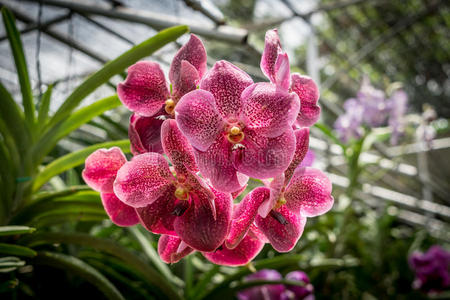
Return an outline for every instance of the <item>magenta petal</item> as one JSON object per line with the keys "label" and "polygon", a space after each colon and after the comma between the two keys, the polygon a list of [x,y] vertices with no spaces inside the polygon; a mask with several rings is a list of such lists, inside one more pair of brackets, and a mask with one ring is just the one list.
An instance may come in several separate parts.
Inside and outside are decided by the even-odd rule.
{"label": "magenta petal", "polygon": [[187,247],[183,247],[183,242],[179,237],[175,236],[165,235],[161,235],[161,236],[158,242],[158,253],[160,256],[161,260],[168,264],[177,262],[194,251],[194,249]]}
{"label": "magenta petal", "polygon": [[152,203],[144,207],[136,208],[136,211],[138,215],[141,225],[149,231],[156,234],[163,234],[176,235],[173,227],[173,223],[176,217],[174,213],[176,207],[180,202],[180,200],[176,199],[174,195],[175,189],[174,185],[170,185],[165,193]]}
{"label": "magenta petal", "polygon": [[244,129],[245,137],[242,142],[243,148],[239,148],[234,151],[234,163],[238,171],[251,177],[260,179],[271,178],[276,176],[281,173],[287,168],[293,157],[295,149],[295,137],[292,129],[287,130],[285,133],[275,138],[268,138],[257,135],[254,131]]}
{"label": "magenta petal", "polygon": [[106,212],[110,218],[113,223],[119,226],[132,226],[140,222],[136,212],[134,208],[125,204],[116,197],[114,193],[101,193],[101,200]]}
{"label": "magenta petal", "polygon": [[224,118],[237,117],[239,111],[241,107],[241,94],[245,88],[252,84],[253,81],[249,75],[237,67],[230,63],[222,60],[215,63],[213,67],[205,76],[201,81],[200,88],[208,91],[214,96],[217,106],[219,112]]}
{"label": "magenta petal", "polygon": [[[258,227],[264,234],[272,245],[274,249],[280,252],[288,252],[293,249],[303,232],[304,227],[306,223],[306,217],[291,212],[284,204],[282,207],[277,210],[272,211],[265,219],[260,216],[256,216],[256,224]],[[274,214],[278,214],[278,220],[273,216]]]}
{"label": "magenta petal", "polygon": [[195,151],[196,159],[200,171],[203,176],[209,179],[214,188],[223,192],[234,192],[239,190],[248,182],[248,176],[242,174],[237,171],[233,164],[233,159],[232,146],[225,136],[222,136],[214,142],[205,152]]}
{"label": "magenta petal", "polygon": [[111,193],[113,192],[113,183],[116,177],[118,171],[127,161],[125,156],[119,147],[113,147],[109,149],[98,149],[87,157],[85,163],[85,168],[82,172],[82,176],[85,182],[93,189],[100,192]]}
{"label": "magenta petal", "polygon": [[141,61],[128,68],[128,75],[125,81],[117,86],[118,97],[127,108],[143,116],[152,116],[160,110],[166,100],[169,96],[169,92],[164,74],[158,63],[153,62]]}
{"label": "magenta petal", "polygon": [[170,67],[169,75],[169,79],[172,84],[179,82],[179,78],[181,75],[182,61],[184,60],[188,62],[197,70],[199,78],[201,78],[205,72],[207,67],[207,56],[205,48],[201,40],[195,35],[191,34],[189,41],[178,50],[174,57]]}
{"label": "magenta petal", "polygon": [[277,29],[275,29],[266,31],[265,40],[265,45],[264,50],[262,54],[260,65],[262,72],[269,78],[271,82],[276,83],[276,77],[275,66],[278,56],[278,54],[282,52],[281,45],[278,34]]}
{"label": "magenta petal", "polygon": [[131,145],[131,152],[136,155],[148,152],[153,152],[162,153],[163,151],[161,143],[161,125],[165,121],[157,117],[143,117],[136,114],[132,114],[130,118],[130,123],[128,133]]}
{"label": "magenta petal", "polygon": [[227,248],[232,249],[236,247],[241,241],[247,233],[257,214],[259,206],[267,199],[269,198],[270,193],[268,189],[264,187],[258,187],[248,194],[244,198],[235,208],[233,212],[231,225],[230,226],[230,231],[226,240],[225,244]]}
{"label": "magenta petal", "polygon": [[215,219],[209,206],[195,198],[195,193],[190,193],[191,197],[192,197],[190,206],[183,215],[177,218],[174,223],[174,227],[177,234],[185,243],[196,250],[208,252],[213,251],[219,247],[224,241],[228,232],[229,223],[231,218],[232,202],[231,195],[215,191],[214,190],[215,197],[216,217]]}
{"label": "magenta petal", "polygon": [[172,98],[176,99],[180,99],[184,95],[189,92],[195,90],[198,82],[200,78],[198,72],[193,65],[188,62],[184,60],[181,63],[180,76],[178,77],[178,81],[173,83],[173,89]]}
{"label": "magenta petal", "polygon": [[220,265],[233,266],[241,266],[246,264],[253,260],[257,256],[264,246],[264,243],[251,231],[250,230],[234,249],[228,249],[227,247],[223,246],[215,251],[206,253],[207,252],[202,252],[203,256],[208,259],[212,263]]}
{"label": "magenta petal", "polygon": [[114,185],[114,192],[120,200],[126,204],[136,208],[147,206],[155,201],[166,192],[170,184],[174,179],[169,169],[168,163],[161,154],[151,152],[134,156],[132,160],[126,163],[119,169]]}
{"label": "magenta petal", "polygon": [[315,82],[311,78],[307,76],[303,76],[297,73],[293,73],[291,76],[291,90],[297,94],[300,100],[300,111],[297,120],[298,125],[303,126],[310,126],[317,122],[320,117],[320,112],[321,110],[317,103],[320,95],[319,90]]}
{"label": "magenta petal", "polygon": [[285,178],[284,173],[282,173],[273,178],[269,185],[270,193],[270,197],[267,198],[261,205],[258,210],[259,215],[264,218],[268,215],[279,199],[281,195],[283,189],[285,185]]}
{"label": "magenta petal", "polygon": [[244,184],[240,189],[236,191],[231,193],[232,198],[235,199],[243,193],[246,189],[248,185],[249,184]]}
{"label": "magenta petal", "polygon": [[287,130],[291,128],[297,118],[300,107],[300,103],[298,97],[295,93],[290,93],[286,90],[280,89],[275,85],[268,83],[258,83],[250,86],[243,91],[241,99],[243,104],[242,109],[241,116],[248,129],[254,130],[259,134],[269,137],[276,137],[282,134]]}
{"label": "magenta petal", "polygon": [[177,123],[181,131],[187,138],[192,145],[194,147],[201,151],[205,151],[216,139],[223,130],[224,122],[218,112],[213,95],[207,91],[199,90],[195,90],[183,96],[180,100],[175,109]]}
{"label": "magenta petal", "polygon": [[285,183],[288,183],[298,165],[302,162],[306,155],[308,151],[309,145],[309,127],[304,127],[294,131],[296,139],[296,148],[293,159],[288,167],[285,172]]}
{"label": "magenta petal", "polygon": [[175,167],[184,167],[193,172],[197,172],[198,168],[195,162],[194,151],[185,136],[183,136],[177,125],[176,121],[174,119],[171,119],[164,121],[164,122],[161,128],[161,136],[162,144],[165,153],[169,159]]}
{"label": "magenta petal", "polygon": [[290,210],[296,213],[300,213],[307,217],[312,217],[323,214],[330,210],[334,201],[333,197],[331,196],[332,184],[329,178],[322,172],[320,170],[308,167],[298,167],[295,171],[288,186],[287,186],[285,195],[286,205]]}
{"label": "magenta petal", "polygon": [[285,90],[289,90],[290,84],[290,68],[288,56],[286,53],[279,53],[275,65],[275,73],[276,85]]}

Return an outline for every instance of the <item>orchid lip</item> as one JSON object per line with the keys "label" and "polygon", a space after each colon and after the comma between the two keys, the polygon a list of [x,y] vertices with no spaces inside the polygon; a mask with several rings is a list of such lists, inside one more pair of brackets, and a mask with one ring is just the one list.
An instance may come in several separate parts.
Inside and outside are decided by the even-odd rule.
{"label": "orchid lip", "polygon": [[287,225],[288,223],[285,217],[280,213],[274,210],[271,210],[269,214],[270,214],[270,216],[274,218],[276,220],[281,224],[283,225]]}

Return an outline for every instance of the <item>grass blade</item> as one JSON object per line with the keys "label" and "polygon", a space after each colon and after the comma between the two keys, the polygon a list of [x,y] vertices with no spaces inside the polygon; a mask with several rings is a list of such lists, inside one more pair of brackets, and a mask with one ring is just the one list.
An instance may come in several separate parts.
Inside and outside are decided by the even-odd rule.
{"label": "grass blade", "polygon": [[17,256],[30,257],[34,257],[38,254],[33,250],[27,247],[16,245],[4,243],[0,243],[0,254],[12,255]]}

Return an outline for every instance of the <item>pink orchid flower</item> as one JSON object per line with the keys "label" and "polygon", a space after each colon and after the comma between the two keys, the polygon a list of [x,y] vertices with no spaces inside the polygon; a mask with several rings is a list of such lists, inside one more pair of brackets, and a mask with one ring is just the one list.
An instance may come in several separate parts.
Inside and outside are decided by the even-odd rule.
{"label": "pink orchid flower", "polygon": [[273,83],[281,88],[297,94],[300,100],[300,110],[297,119],[297,125],[302,127],[307,126],[311,126],[319,120],[321,109],[317,104],[320,94],[317,86],[313,80],[309,77],[295,73],[290,74],[288,55],[284,52],[283,52],[277,30],[275,29],[267,31],[265,38],[265,47],[261,59],[260,67],[262,71],[269,79]]}
{"label": "pink orchid flower", "polygon": [[118,146],[110,149],[100,149],[95,151],[86,159],[85,168],[82,173],[82,176],[85,182],[93,189],[101,193],[101,200],[106,212],[113,223],[119,226],[132,226],[140,222],[134,208],[125,204],[117,198],[113,191],[113,183],[116,177],[118,171],[127,161],[125,156]]}
{"label": "pink orchid flower", "polygon": [[196,251],[190,247],[185,243],[177,236],[168,235],[162,234],[158,242],[158,253],[162,261],[168,264],[175,263],[179,261],[184,257]]}
{"label": "pink orchid flower", "polygon": [[218,61],[200,82],[200,89],[190,92],[183,96],[175,109],[175,116],[180,129],[194,148],[197,161],[200,171],[204,177],[208,178],[216,189],[225,192],[233,192],[240,189],[247,181],[249,176],[262,179],[276,176],[287,168],[293,156],[295,140],[292,127],[299,110],[299,101],[297,95],[281,89],[270,83],[253,83],[252,79],[243,71],[227,61]]}
{"label": "pink orchid flower", "polygon": [[170,67],[169,76],[169,81],[171,85],[170,92],[163,72],[159,64],[155,62],[142,61],[135,64],[128,68],[128,75],[125,81],[117,86],[117,92],[120,99],[125,106],[135,113],[130,118],[129,136],[131,143],[131,148],[134,155],[150,152],[155,152],[162,153],[161,144],[159,138],[161,125],[165,118],[173,118],[174,108],[181,97],[188,92],[196,89],[198,83],[206,71],[207,68],[206,63],[207,58],[206,51],[202,42],[197,36],[191,35],[190,40],[176,53]]}
{"label": "pink orchid flower", "polygon": [[162,123],[161,134],[162,146],[173,167],[171,171],[165,158],[160,154],[151,152],[135,156],[121,167],[114,182],[114,191],[118,198],[126,204],[135,208],[142,225],[151,232],[161,234],[176,235],[191,248],[201,251],[213,251],[222,244],[226,236],[231,215],[232,203],[231,195],[211,189],[204,180],[196,175],[197,167],[195,163],[193,151],[186,139],[181,133],[175,121],[171,119]]}
{"label": "pink orchid flower", "polygon": [[277,176],[270,182],[266,182],[267,187],[259,187],[248,194],[241,203],[244,212],[237,218],[233,215],[229,233],[225,243],[231,248],[239,243],[251,226],[255,224],[277,251],[282,252],[288,252],[294,247],[301,236],[306,222],[306,218],[321,215],[331,209],[334,200],[331,194],[332,182],[320,171],[313,168],[299,166],[307,152],[309,141],[309,129],[305,127],[295,131],[296,141],[296,151],[292,162],[285,172]]}

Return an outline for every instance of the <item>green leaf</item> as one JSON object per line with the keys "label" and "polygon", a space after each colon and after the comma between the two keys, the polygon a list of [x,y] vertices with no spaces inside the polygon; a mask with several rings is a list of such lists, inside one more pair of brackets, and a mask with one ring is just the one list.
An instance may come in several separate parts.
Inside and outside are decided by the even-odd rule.
{"label": "green leaf", "polygon": [[203,273],[200,278],[198,282],[195,286],[191,291],[189,295],[189,296],[193,296],[198,295],[202,292],[206,290],[207,285],[210,283],[212,278],[218,273],[220,269],[220,265],[213,265],[211,269],[208,271]]}
{"label": "green leaf", "polygon": [[78,233],[46,233],[32,236],[28,239],[27,243],[29,247],[45,244],[62,243],[86,246],[109,253],[121,259],[138,272],[139,272],[143,279],[160,289],[171,299],[180,299],[180,298],[172,284],[166,280],[157,272],[138,256],[134,255],[127,249],[110,240],[102,238],[94,237],[88,234]]}
{"label": "green leaf", "polygon": [[37,193],[36,192],[33,196],[32,203],[39,201],[53,198],[66,196],[75,194],[86,191],[92,191],[90,187],[86,185],[81,185],[79,186],[72,186],[66,189],[58,191],[45,191]]}
{"label": "green leaf", "polygon": [[37,229],[31,227],[25,226],[1,226],[0,229],[0,236],[16,235],[32,233]]}
{"label": "green leaf", "polygon": [[314,127],[318,129],[324,134],[328,137],[335,143],[342,147],[345,151],[346,145],[341,142],[333,133],[331,129],[326,125],[321,123],[317,123],[313,125],[315,126]]}
{"label": "green leaf", "polygon": [[104,112],[122,105],[116,94],[97,101],[92,104],[82,108],[72,114],[64,121],[45,132],[44,134],[33,148],[33,159],[36,161],[41,161],[45,156],[57,143],[61,139],[73,131],[97,116],[103,114]]}
{"label": "green leaf", "polygon": [[3,21],[15,63],[23,100],[23,105],[25,112],[25,118],[31,129],[34,124],[35,115],[32,91],[28,73],[27,65],[19,32],[16,27],[14,17],[10,11],[5,7],[3,7],[2,10]]}
{"label": "green leaf", "polygon": [[59,209],[50,213],[41,215],[31,221],[30,224],[38,228],[46,227],[56,225],[64,224],[70,222],[91,222],[89,221],[98,222],[104,220],[108,218],[104,211],[90,212],[82,212],[74,213],[69,209]]}
{"label": "green leaf", "polygon": [[37,253],[33,250],[27,247],[16,245],[4,243],[0,243],[0,254],[14,255],[15,256],[33,257],[37,255]]}
{"label": "green leaf", "polygon": [[40,251],[35,259],[35,263],[47,265],[67,271],[71,273],[76,274],[95,286],[104,294],[107,299],[116,299],[123,300],[125,299],[113,284],[97,270],[81,260],[75,257],[63,254],[44,251]]}
{"label": "green leaf", "polygon": [[[45,92],[42,96],[41,100],[40,101],[39,109],[37,123],[38,128],[41,129],[44,127],[48,119],[49,110],[50,106],[50,102],[53,88],[53,85],[50,84]],[[40,132],[40,130],[37,131]]]}
{"label": "green leaf", "polygon": [[72,92],[61,107],[57,111],[49,123],[48,127],[50,128],[57,124],[69,116],[72,110],[79,105],[82,100],[100,86],[106,82],[113,76],[120,73],[126,68],[141,59],[152,54],[155,51],[167,44],[174,41],[189,30],[187,26],[176,26],[161,31],[151,38],[132,48],[117,58],[105,64],[103,68],[93,74]]}
{"label": "green leaf", "polygon": [[364,140],[361,151],[364,152],[370,150],[373,144],[377,142],[381,142],[388,139],[389,138],[391,134],[391,130],[389,128],[385,127],[386,128],[375,128],[370,130],[372,131],[369,132]]}
{"label": "green leaf", "polygon": [[108,148],[116,146],[122,149],[125,153],[129,153],[130,149],[130,144],[129,140],[121,140],[119,141],[107,142],[90,146],[78,151],[70,153],[55,160],[51,163],[46,166],[36,177],[33,184],[33,191],[37,191],[44,184],[53,177],[67,170],[80,165],[83,164],[86,158],[97,149]]}

